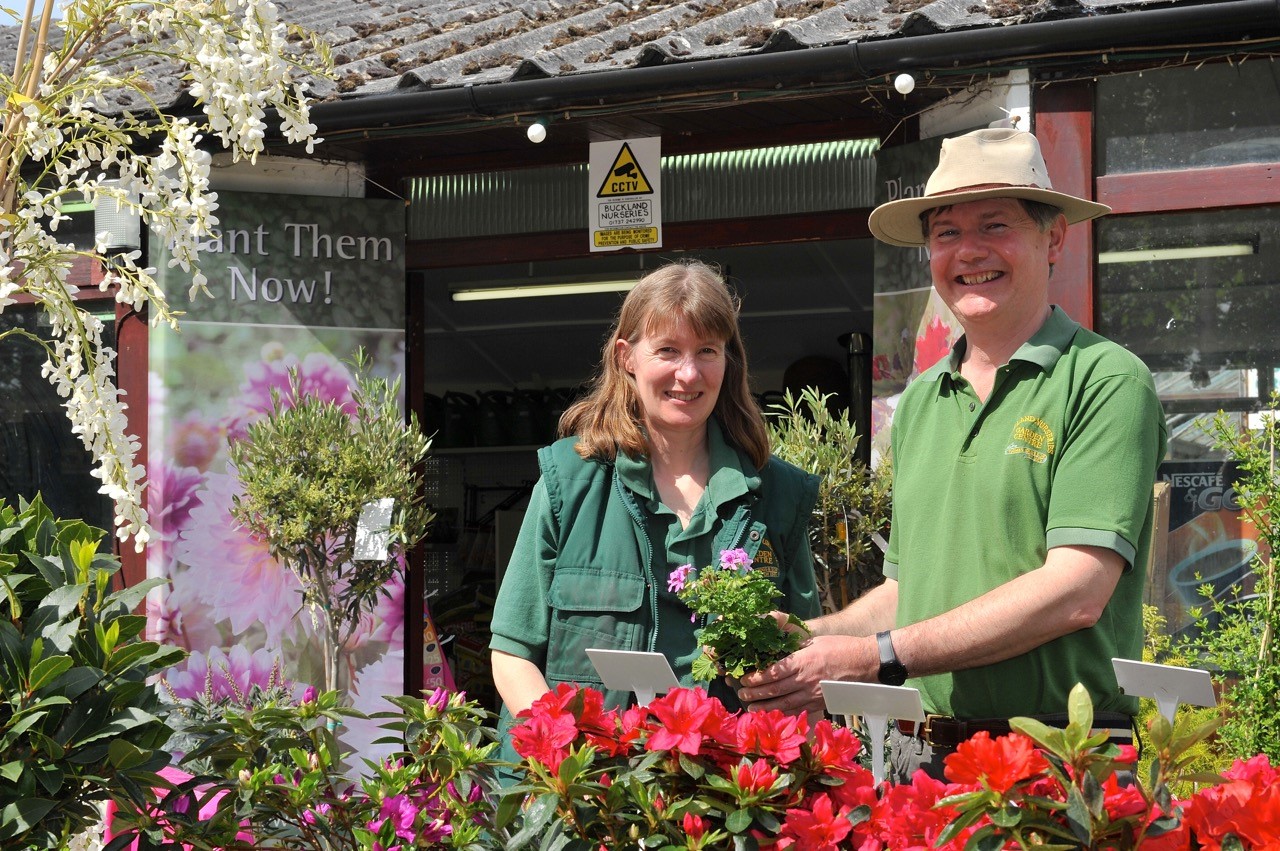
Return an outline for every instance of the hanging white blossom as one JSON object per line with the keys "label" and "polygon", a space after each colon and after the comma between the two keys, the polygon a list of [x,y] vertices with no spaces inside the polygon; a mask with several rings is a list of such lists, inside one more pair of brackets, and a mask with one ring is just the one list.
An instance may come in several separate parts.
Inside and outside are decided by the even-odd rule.
{"label": "hanging white blossom", "polygon": [[[22,335],[44,346],[47,356],[42,372],[61,396],[74,432],[92,455],[99,491],[114,501],[116,535],[142,549],[151,535],[142,495],[144,468],[136,462],[140,441],[126,432],[125,401],[114,380],[114,351],[102,342],[103,322],[77,305],[68,274],[78,257],[107,262],[104,233],[90,250],[57,240],[57,226],[68,218],[63,204],[86,201],[135,214],[170,248],[171,264],[190,274],[189,297],[209,296],[196,249],[218,224],[216,194],[209,190],[210,142],[232,151],[233,158],[254,161],[263,150],[272,112],[283,140],[311,149],[318,140],[308,114],[307,77],[332,73],[326,47],[313,35],[286,26],[269,0],[175,0],[147,3],[94,0],[35,0],[20,21],[13,67],[0,69],[4,103],[0,111],[0,313],[24,293],[45,313],[50,331],[43,337],[15,327],[0,336]],[[138,251],[112,255],[100,287],[135,311],[149,310],[151,322],[177,327],[177,316]],[[151,87],[139,67],[169,68],[201,108],[202,117],[167,116],[151,99]],[[61,3],[61,19],[54,20],[54,5]]]}

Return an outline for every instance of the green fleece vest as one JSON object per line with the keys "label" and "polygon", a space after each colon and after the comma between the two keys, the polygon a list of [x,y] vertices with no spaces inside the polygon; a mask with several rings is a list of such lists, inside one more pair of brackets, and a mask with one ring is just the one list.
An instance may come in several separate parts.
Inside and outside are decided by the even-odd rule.
{"label": "green fleece vest", "polygon": [[[657,583],[666,582],[668,569],[661,542],[648,540],[642,510],[633,493],[618,481],[612,464],[584,460],[574,451],[575,440],[562,440],[539,451],[539,464],[557,526],[558,552],[549,598],[552,614],[544,669],[549,686],[568,681],[599,688],[603,685],[585,653],[587,647],[664,652],[657,602]],[[819,611],[807,548],[809,514],[817,494],[817,478],[772,458],[758,474],[745,458],[740,459],[750,490],[722,521],[714,537],[713,552],[740,547],[755,559],[766,544],[778,564],[773,580],[786,595],[778,604],[802,617],[814,617]],[[607,706],[625,706],[630,694],[605,691]],[[734,709],[736,702],[727,688],[716,689],[717,694]]]}

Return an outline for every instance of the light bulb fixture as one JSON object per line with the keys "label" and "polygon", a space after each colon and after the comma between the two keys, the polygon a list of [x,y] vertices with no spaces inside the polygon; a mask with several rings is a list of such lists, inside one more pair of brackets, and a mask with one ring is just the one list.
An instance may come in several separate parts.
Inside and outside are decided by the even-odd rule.
{"label": "light bulb fixture", "polygon": [[450,293],[451,300],[457,302],[590,294],[616,292],[627,292],[635,286],[638,279],[634,278],[625,279],[605,279],[488,287],[470,288],[455,290]]}
{"label": "light bulb fixture", "polygon": [[544,120],[538,119],[529,125],[526,131],[527,138],[534,144],[538,144],[544,141],[547,135],[547,127]]}
{"label": "light bulb fixture", "polygon": [[912,92],[915,88],[916,82],[913,76],[909,73],[900,73],[894,79],[893,84],[896,91],[901,94],[906,95]]}
{"label": "light bulb fixture", "polygon": [[1126,250],[1100,252],[1098,256],[1098,264],[1106,264],[1201,259],[1221,257],[1244,256],[1256,254],[1257,248],[1253,243],[1233,243],[1229,244],[1190,246],[1167,248]]}

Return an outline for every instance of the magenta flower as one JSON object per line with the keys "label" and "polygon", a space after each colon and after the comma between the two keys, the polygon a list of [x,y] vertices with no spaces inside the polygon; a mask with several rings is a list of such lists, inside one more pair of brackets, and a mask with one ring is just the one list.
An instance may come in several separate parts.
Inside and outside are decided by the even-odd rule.
{"label": "magenta flower", "polygon": [[673,593],[677,593],[683,590],[690,576],[694,571],[692,564],[685,564],[675,569],[669,574],[668,583],[668,590]]}
{"label": "magenta flower", "polygon": [[318,691],[315,686],[310,685],[305,688],[301,699],[301,703],[306,704],[314,703],[317,699]]}
{"label": "magenta flower", "polygon": [[384,800],[381,807],[381,815],[392,823],[397,837],[403,840],[412,841],[415,837],[413,828],[419,809],[407,795],[399,794],[388,797]]}
{"label": "magenta flower", "polygon": [[752,569],[752,560],[745,550],[739,548],[737,549],[725,550],[721,552],[720,563],[720,567],[725,570],[740,570],[747,571]]}

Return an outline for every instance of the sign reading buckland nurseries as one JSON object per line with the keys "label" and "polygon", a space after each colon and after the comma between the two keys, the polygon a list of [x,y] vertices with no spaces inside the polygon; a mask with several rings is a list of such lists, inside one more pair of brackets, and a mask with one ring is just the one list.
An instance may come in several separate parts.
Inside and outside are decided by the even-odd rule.
{"label": "sign reading buckland nurseries", "polygon": [[590,145],[588,186],[589,196],[588,203],[591,226],[590,251],[614,251],[626,247],[651,248],[662,247],[661,234],[660,137],[594,143]]}

